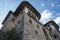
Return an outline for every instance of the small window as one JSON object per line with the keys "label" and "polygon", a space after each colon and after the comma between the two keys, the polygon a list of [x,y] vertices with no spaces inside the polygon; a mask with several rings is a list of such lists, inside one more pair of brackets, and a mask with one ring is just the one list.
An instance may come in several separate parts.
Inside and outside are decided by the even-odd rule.
{"label": "small window", "polygon": [[56,35],[53,36],[56,40],[57,36]]}
{"label": "small window", "polygon": [[51,31],[52,29],[50,26],[49,30]]}
{"label": "small window", "polygon": [[35,31],[36,34],[39,34],[37,33],[39,32]]}
{"label": "small window", "polygon": [[38,28],[39,28],[38,24],[37,27]]}
{"label": "small window", "polygon": [[33,16],[33,14],[29,11],[27,12],[30,14],[28,15]]}
{"label": "small window", "polygon": [[30,11],[27,12],[30,13]]}
{"label": "small window", "polygon": [[16,20],[13,18],[12,21],[13,22]]}
{"label": "small window", "polygon": [[30,23],[33,23],[31,22],[33,21],[29,20]]}

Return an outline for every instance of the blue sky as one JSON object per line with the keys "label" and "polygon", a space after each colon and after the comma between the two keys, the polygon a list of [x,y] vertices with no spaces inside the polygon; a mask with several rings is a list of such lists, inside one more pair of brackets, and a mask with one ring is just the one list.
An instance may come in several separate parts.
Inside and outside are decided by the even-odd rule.
{"label": "blue sky", "polygon": [[[40,23],[41,22],[43,24],[44,24],[49,21],[52,20],[54,20],[60,27],[60,0],[26,0],[27,1],[31,3],[38,11],[41,15]],[[14,12],[21,2],[25,0],[22,0],[0,0],[0,29],[2,26],[2,24],[1,24],[4,19],[8,13],[10,9],[11,10]]]}

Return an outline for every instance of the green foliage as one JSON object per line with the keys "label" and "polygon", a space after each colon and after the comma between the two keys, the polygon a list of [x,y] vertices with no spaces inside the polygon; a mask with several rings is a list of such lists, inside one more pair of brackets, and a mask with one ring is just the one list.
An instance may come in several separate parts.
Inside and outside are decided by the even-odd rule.
{"label": "green foliage", "polygon": [[[18,34],[15,29],[15,28],[10,31],[4,32],[0,32],[0,40],[21,40],[22,38],[22,31]],[[20,36],[19,37],[19,35],[20,35]]]}

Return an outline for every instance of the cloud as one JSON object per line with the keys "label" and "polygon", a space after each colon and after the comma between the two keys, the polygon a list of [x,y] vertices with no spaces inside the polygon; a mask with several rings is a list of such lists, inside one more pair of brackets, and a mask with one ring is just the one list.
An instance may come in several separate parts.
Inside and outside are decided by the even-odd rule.
{"label": "cloud", "polygon": [[[2,24],[1,23],[2,23],[2,20],[0,20],[0,29],[2,28]],[[1,19],[1,18],[0,18]]]}
{"label": "cloud", "polygon": [[40,21],[43,25],[44,24],[49,21],[51,20],[52,16],[52,12],[48,10],[44,10],[41,14],[41,18]]}
{"label": "cloud", "polygon": [[59,27],[59,31],[60,33],[60,29]]}
{"label": "cloud", "polygon": [[55,6],[54,3],[50,3],[50,4],[53,8]]}
{"label": "cloud", "polygon": [[[57,24],[60,24],[60,13],[58,13],[57,15],[54,16],[54,15],[52,14],[53,12],[50,11],[50,10],[45,10],[41,13],[41,18],[40,21],[43,24],[47,23],[48,21],[54,20]],[[56,17],[55,17],[56,16]],[[52,19],[53,18],[53,19]]]}
{"label": "cloud", "polygon": [[2,24],[0,24],[0,30],[2,28]]}
{"label": "cloud", "polygon": [[2,21],[0,19],[0,30],[2,27],[2,23],[1,25]]}
{"label": "cloud", "polygon": [[45,6],[44,3],[41,3],[41,7],[44,7]]}
{"label": "cloud", "polygon": [[45,19],[51,18],[52,14],[49,10],[44,10],[41,14],[41,18],[44,18],[42,19],[47,18]]}
{"label": "cloud", "polygon": [[55,19],[54,20],[58,25],[60,22],[60,16]]}

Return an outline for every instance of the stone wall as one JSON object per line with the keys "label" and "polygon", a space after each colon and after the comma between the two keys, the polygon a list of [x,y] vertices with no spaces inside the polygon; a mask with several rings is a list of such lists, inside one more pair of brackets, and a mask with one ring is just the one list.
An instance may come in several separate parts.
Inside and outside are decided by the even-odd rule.
{"label": "stone wall", "polygon": [[24,34],[23,39],[26,40],[46,40],[46,38],[44,34],[43,29],[42,30],[43,25],[40,24],[35,20],[26,13],[25,12],[24,21]]}

